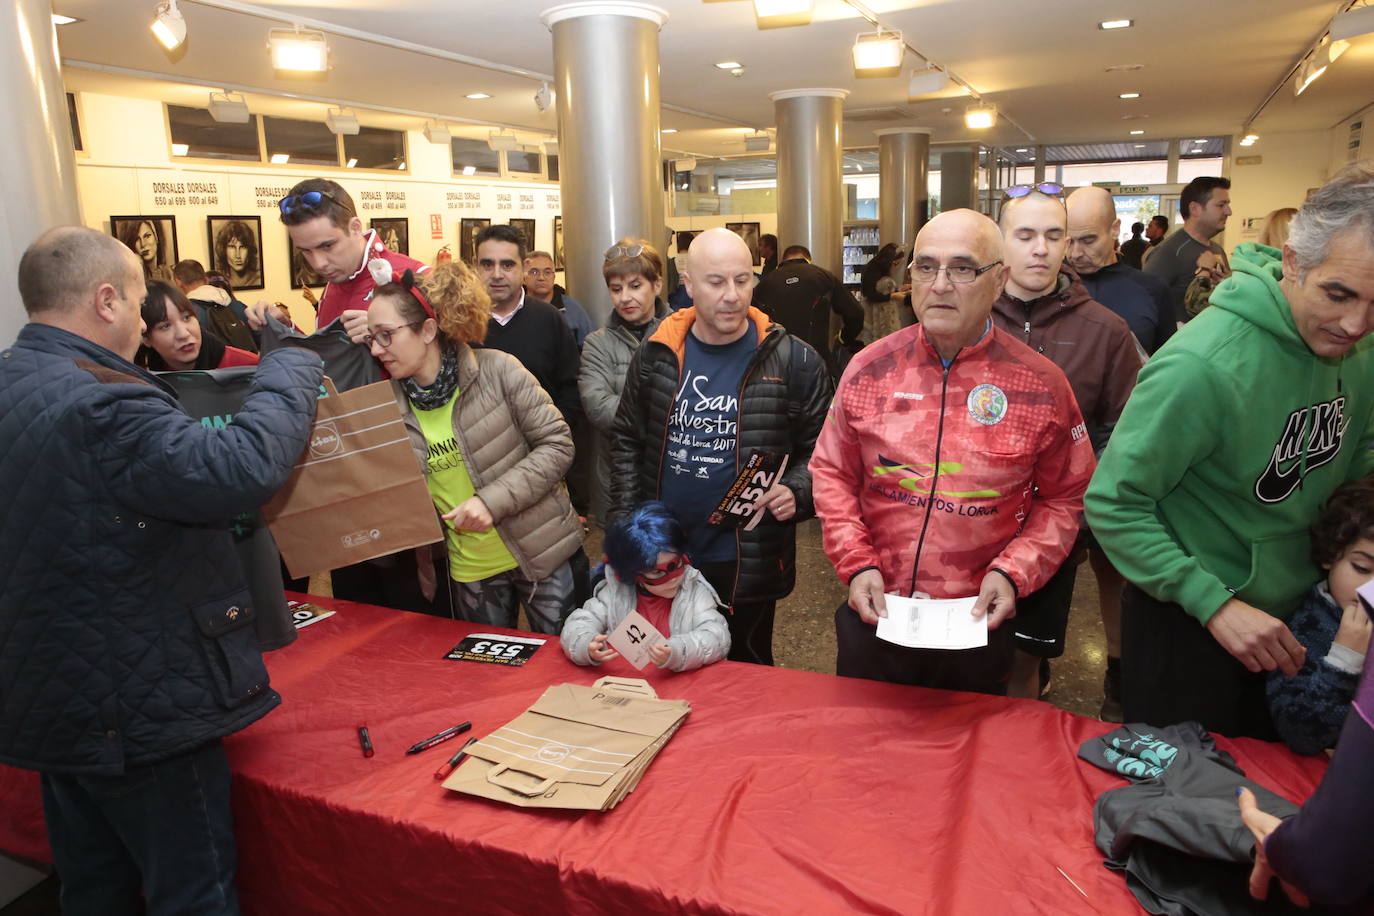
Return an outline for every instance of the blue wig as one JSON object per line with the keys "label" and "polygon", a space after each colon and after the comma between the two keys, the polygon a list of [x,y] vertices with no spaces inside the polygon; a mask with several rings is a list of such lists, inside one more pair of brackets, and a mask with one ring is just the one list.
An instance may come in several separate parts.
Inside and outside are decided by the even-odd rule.
{"label": "blue wig", "polygon": [[685,549],[685,535],[680,522],[663,502],[651,501],[642,504],[606,530],[603,545],[609,564],[621,581],[629,582],[642,572],[657,565],[659,552],[682,553]]}

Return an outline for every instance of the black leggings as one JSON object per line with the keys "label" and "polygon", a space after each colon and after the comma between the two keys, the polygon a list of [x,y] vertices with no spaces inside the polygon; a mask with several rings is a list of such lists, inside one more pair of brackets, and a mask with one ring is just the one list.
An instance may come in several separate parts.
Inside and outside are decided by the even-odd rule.
{"label": "black leggings", "polygon": [[772,639],[776,608],[776,601],[736,602],[732,600],[738,565],[730,560],[725,562],[694,564],[716,591],[721,601],[731,609],[725,615],[731,638],[731,649],[726,657],[730,660],[773,666]]}

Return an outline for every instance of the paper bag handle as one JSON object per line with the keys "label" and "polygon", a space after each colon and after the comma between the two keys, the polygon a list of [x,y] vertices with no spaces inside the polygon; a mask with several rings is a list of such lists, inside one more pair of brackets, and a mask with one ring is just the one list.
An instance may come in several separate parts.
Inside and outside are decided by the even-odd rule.
{"label": "paper bag handle", "polygon": [[[555,781],[552,777],[547,777],[532,789],[500,778],[510,769],[509,763],[501,763],[494,766],[486,775],[487,781],[495,785],[528,797],[535,797],[543,794],[553,786]],[[526,772],[518,770],[514,772]]]}
{"label": "paper bag handle", "polygon": [[321,386],[325,392],[325,397],[337,397],[339,393],[332,379],[326,375],[322,377]]}

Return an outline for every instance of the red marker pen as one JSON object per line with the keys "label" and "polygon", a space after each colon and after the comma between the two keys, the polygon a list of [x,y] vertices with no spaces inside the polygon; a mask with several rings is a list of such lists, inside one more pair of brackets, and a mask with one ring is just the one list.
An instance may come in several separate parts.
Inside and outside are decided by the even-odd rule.
{"label": "red marker pen", "polygon": [[363,755],[366,759],[374,756],[374,750],[366,723],[357,727],[358,735]]}
{"label": "red marker pen", "polygon": [[479,740],[474,737],[467,740],[461,749],[448,761],[436,770],[434,777],[437,780],[441,780],[447,777],[457,766],[466,754],[467,748]]}

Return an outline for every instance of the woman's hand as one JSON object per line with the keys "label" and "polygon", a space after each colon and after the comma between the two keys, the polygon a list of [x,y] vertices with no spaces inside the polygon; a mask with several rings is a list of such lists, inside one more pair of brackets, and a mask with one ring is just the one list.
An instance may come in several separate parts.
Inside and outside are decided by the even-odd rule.
{"label": "woman's hand", "polygon": [[618,657],[618,653],[608,645],[608,634],[598,634],[589,642],[588,651],[590,658],[597,663],[602,663]]}
{"label": "woman's hand", "polygon": [[474,495],[449,512],[444,514],[442,518],[451,523],[455,530],[479,533],[489,530],[494,524],[494,520],[489,510],[478,496]]}
{"label": "woman's hand", "polygon": [[[1243,822],[1250,830],[1255,839],[1254,862],[1249,882],[1249,889],[1252,897],[1258,900],[1265,900],[1275,875],[1268,864],[1264,846],[1264,841],[1282,821],[1278,818],[1259,809],[1254,795],[1249,789],[1241,787],[1237,792],[1239,805]],[[1280,885],[1293,903],[1302,907],[1309,906],[1307,897],[1286,881],[1280,880]]]}

